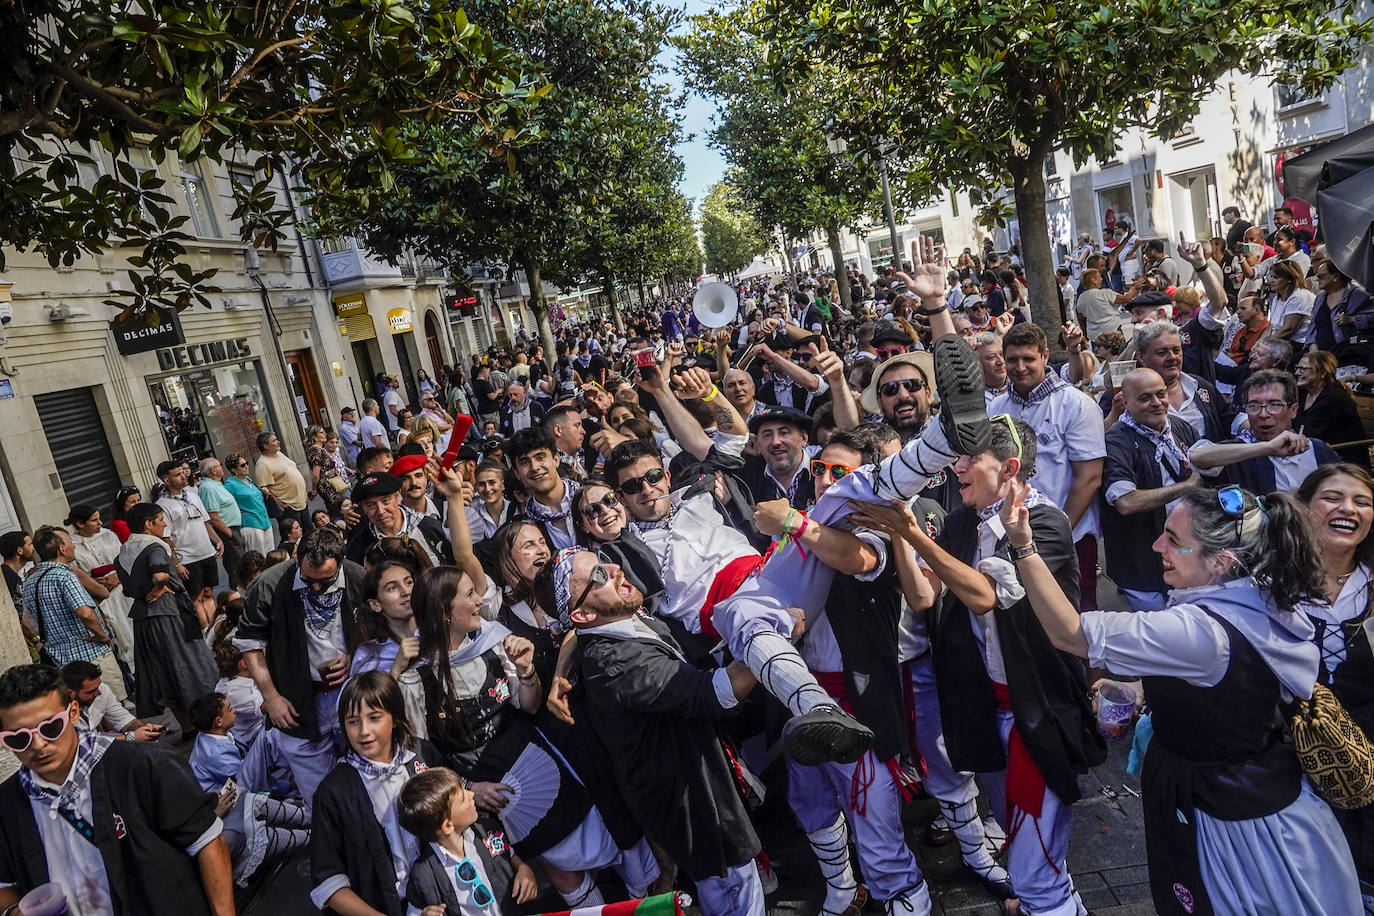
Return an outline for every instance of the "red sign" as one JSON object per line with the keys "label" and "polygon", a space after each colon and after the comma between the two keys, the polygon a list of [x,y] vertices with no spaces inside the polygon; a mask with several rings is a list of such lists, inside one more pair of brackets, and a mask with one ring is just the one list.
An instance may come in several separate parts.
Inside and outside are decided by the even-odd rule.
{"label": "red sign", "polygon": [[1114,230],[1116,225],[1116,216],[1112,208],[1108,208],[1105,212],[1104,217],[1104,228],[1108,230]]}
{"label": "red sign", "polygon": [[1293,214],[1292,226],[1296,231],[1305,229],[1315,234],[1315,221],[1312,208],[1306,201],[1295,197],[1289,197],[1284,200],[1282,206],[1291,210]]}
{"label": "red sign", "polygon": [[462,314],[466,316],[471,316],[475,312],[478,302],[478,297],[474,294],[455,294],[446,297],[446,304],[449,309],[457,310]]}
{"label": "red sign", "polygon": [[1295,149],[1279,153],[1276,158],[1275,169],[1275,179],[1280,194],[1286,195],[1283,167],[1287,158],[1300,156],[1309,150],[1305,147],[1297,147]]}

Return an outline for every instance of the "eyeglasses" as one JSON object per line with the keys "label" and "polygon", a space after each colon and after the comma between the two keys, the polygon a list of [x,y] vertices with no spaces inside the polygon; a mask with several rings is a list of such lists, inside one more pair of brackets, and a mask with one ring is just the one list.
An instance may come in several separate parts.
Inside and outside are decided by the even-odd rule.
{"label": "eyeglasses", "polygon": [[323,578],[316,578],[308,577],[303,574],[299,574],[302,583],[313,590],[320,591],[324,591],[334,584],[338,577],[336,572],[334,576]]}
{"label": "eyeglasses", "polygon": [[838,463],[833,463],[817,458],[810,462],[810,471],[813,478],[820,478],[828,472],[833,480],[838,481],[853,471],[853,467]]}
{"label": "eyeglasses", "polygon": [[880,360],[885,360],[893,356],[906,352],[904,345],[891,348],[875,348],[875,352]]}
{"label": "eyeglasses", "polygon": [[30,747],[34,734],[40,735],[47,742],[55,741],[62,736],[70,723],[71,709],[70,705],[60,712],[30,728],[21,728],[10,731],[0,731],[0,742],[12,752],[21,753]]}
{"label": "eyeglasses", "polygon": [[609,512],[620,506],[620,501],[614,492],[608,492],[605,496],[584,506],[579,510],[581,515],[588,520],[592,520],[598,517],[603,510]]}
{"label": "eyeglasses", "polygon": [[592,571],[587,585],[576,602],[570,609],[574,610],[581,607],[583,603],[593,589],[607,584],[610,579],[610,572],[604,564],[598,564]]}
{"label": "eyeglasses", "polygon": [[793,354],[794,361],[801,363],[805,363],[810,361],[812,357],[812,353],[805,351],[800,351]]}
{"label": "eyeglasses", "polygon": [[454,873],[459,881],[472,887],[472,900],[480,907],[484,907],[492,903],[494,898],[491,890],[479,877],[475,866],[468,858],[464,858],[454,866]]}
{"label": "eyeglasses", "polygon": [[643,476],[630,478],[621,482],[618,488],[625,495],[630,496],[640,493],[646,484],[650,486],[658,485],[667,475],[663,468],[651,468]]}
{"label": "eyeglasses", "polygon": [[902,388],[911,394],[926,388],[926,383],[921,379],[904,379],[885,382],[877,388],[882,397],[894,397]]}
{"label": "eyeglasses", "polygon": [[1312,370],[1310,367],[1298,366],[1293,369],[1295,375],[1302,374],[1310,374]]}
{"label": "eyeglasses", "polygon": [[1290,406],[1291,402],[1276,400],[1266,402],[1248,401],[1244,404],[1245,411],[1249,414],[1278,414]]}

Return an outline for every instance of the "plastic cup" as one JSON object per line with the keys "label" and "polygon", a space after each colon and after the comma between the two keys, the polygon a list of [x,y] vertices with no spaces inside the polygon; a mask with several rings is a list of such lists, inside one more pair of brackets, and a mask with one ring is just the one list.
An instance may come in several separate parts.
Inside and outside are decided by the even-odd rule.
{"label": "plastic cup", "polygon": [[1125,737],[1129,731],[1134,715],[1136,699],[1134,691],[1125,685],[1108,683],[1101,686],[1098,691],[1097,716],[1099,733],[1104,737],[1110,739],[1117,739]]}
{"label": "plastic cup", "polygon": [[35,888],[22,898],[18,908],[27,916],[63,916],[68,910],[67,900],[62,886],[54,881]]}

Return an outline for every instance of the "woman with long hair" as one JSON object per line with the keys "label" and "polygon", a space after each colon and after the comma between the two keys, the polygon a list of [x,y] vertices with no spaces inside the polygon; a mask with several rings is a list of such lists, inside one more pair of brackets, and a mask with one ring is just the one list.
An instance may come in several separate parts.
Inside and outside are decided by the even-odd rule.
{"label": "woman with long hair", "polygon": [[131,532],[127,523],[126,518],[129,509],[141,501],[141,494],[139,488],[131,486],[119,488],[113,499],[110,517],[110,528],[117,536],[121,544],[127,540]]}
{"label": "woman with long hair", "polygon": [[1068,602],[1036,548],[1025,502],[1028,487],[1013,481],[999,511],[1016,569],[1041,625],[1054,645],[1118,676],[1141,678],[1154,729],[1142,775],[1147,854],[1154,905],[1160,914],[1322,913],[1326,916],[1355,916],[1363,911],[1354,862],[1329,806],[1317,795],[1282,732],[1295,701],[1309,698],[1321,667],[1312,623],[1302,609],[1325,599],[1321,557],[1301,506],[1282,493],[1259,498],[1238,487],[1190,491],[1178,500],[1153,548],[1162,557],[1165,582],[1172,588],[1169,607],[1148,613],[1080,611]]}
{"label": "woman with long hair", "polygon": [[[1298,383],[1298,410],[1292,426],[1304,435],[1320,439],[1328,444],[1345,442],[1363,438],[1361,417],[1351,393],[1345,382],[1336,377],[1338,362],[1333,353],[1317,350],[1310,350],[1301,355],[1293,372]],[[1368,446],[1352,446],[1337,452],[1343,460],[1362,466],[1368,467]]]}
{"label": "woman with long hair", "polygon": [[75,551],[75,566],[84,571],[106,588],[110,595],[100,602],[99,611],[114,631],[118,656],[126,664],[132,667],[134,663],[134,634],[129,614],[132,603],[121,586],[114,564],[122,545],[121,539],[110,529],[105,527],[99,509],[93,505],[76,504],[71,506],[65,523]]}
{"label": "woman with long hair", "polygon": [[418,565],[401,558],[389,558],[370,565],[361,587],[366,612],[358,617],[361,639],[353,655],[351,670],[353,675],[372,670],[386,671],[394,678],[399,678],[420,653],[418,635],[410,602]]}
{"label": "woman with long hair", "polygon": [[[658,869],[644,842],[622,855],[581,781],[530,718],[541,706],[543,693],[534,664],[534,645],[480,614],[483,597],[467,572],[446,565],[423,571],[411,594],[411,606],[419,631],[419,660],[399,678],[406,709],[418,735],[432,742],[448,765],[470,781],[480,809],[500,816],[517,854],[526,861],[541,860],[550,879],[570,907],[600,905],[604,902],[592,879],[596,869],[615,863],[634,897],[642,896]],[[556,792],[511,792],[510,785],[557,787]]]}
{"label": "woman with long hair", "polygon": [[559,638],[552,630],[557,620],[541,610],[534,595],[533,582],[535,574],[550,559],[550,548],[540,529],[530,522],[517,520],[503,526],[495,533],[496,562],[503,585],[503,599],[495,620],[514,634],[529,640],[534,648],[534,665],[542,690],[547,690],[559,649]]}
{"label": "woman with long hair", "polygon": [[[1374,654],[1365,624],[1374,609],[1374,536],[1374,479],[1366,469],[1350,463],[1323,465],[1309,475],[1293,495],[1306,507],[1320,558],[1324,600],[1303,604],[1302,609],[1315,627],[1314,637],[1321,659],[1317,682],[1328,686],[1366,736],[1374,741]],[[1374,804],[1357,809],[1333,811],[1349,842],[1367,909],[1374,903]]]}

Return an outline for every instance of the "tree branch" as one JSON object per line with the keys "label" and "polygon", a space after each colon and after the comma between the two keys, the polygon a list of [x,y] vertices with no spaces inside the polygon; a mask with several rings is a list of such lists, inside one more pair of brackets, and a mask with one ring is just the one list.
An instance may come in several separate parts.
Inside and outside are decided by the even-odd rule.
{"label": "tree branch", "polygon": [[277,42],[264,48],[241,66],[233,75],[226,84],[221,96],[221,100],[226,100],[239,83],[265,58],[276,51],[289,47],[301,46],[310,42],[313,38],[313,34]]}
{"label": "tree branch", "polygon": [[[166,127],[149,120],[135,111],[120,98],[120,94],[128,94],[128,90],[111,91],[110,87],[99,85],[66,65],[53,61],[42,64],[41,70],[59,77],[67,82],[75,92],[104,107],[120,118],[143,131],[160,137],[174,133]],[[139,101],[136,96],[132,101]]]}

